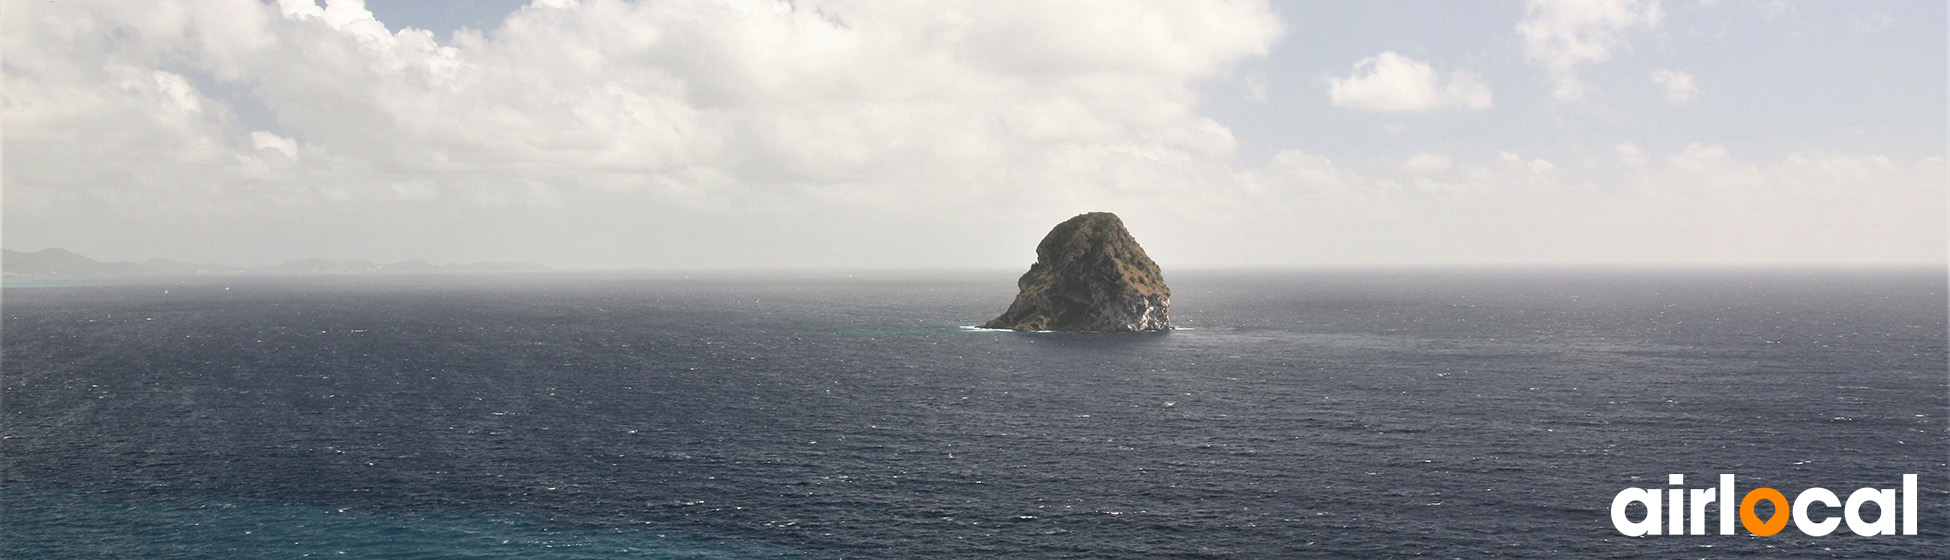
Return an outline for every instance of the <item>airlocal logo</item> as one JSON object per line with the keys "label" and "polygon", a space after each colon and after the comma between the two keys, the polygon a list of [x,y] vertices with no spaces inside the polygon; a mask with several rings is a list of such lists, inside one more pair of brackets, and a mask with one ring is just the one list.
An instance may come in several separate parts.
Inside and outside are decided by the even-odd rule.
{"label": "airlocal logo", "polygon": [[[1735,505],[1735,474],[1720,474],[1719,487],[1697,489],[1669,488],[1663,495],[1658,489],[1626,488],[1614,497],[1611,507],[1611,520],[1618,531],[1627,536],[1662,535],[1706,535],[1707,507],[1717,508],[1719,535],[1733,535],[1736,509],[1742,526],[1755,536],[1770,536],[1782,531],[1791,519],[1798,530],[1810,536],[1823,536],[1834,532],[1844,520],[1851,531],[1861,536],[1896,535],[1898,491],[1890,489],[1861,488],[1851,493],[1845,503],[1825,488],[1809,488],[1798,494],[1790,505],[1783,493],[1772,488],[1757,488],[1748,492]],[[1917,535],[1917,474],[1904,474],[1900,491],[1902,535]],[[1628,518],[1628,505],[1640,503],[1647,509],[1644,519],[1635,522]],[[1843,508],[1839,519],[1831,514],[1815,519],[1821,513],[1810,510],[1817,504],[1831,508]],[[1771,502],[1773,513],[1765,520],[1760,519],[1755,507],[1762,501]],[[1877,517],[1872,521],[1862,518],[1866,504],[1875,504]],[[1670,474],[1669,485],[1680,486],[1685,481],[1681,474]]]}

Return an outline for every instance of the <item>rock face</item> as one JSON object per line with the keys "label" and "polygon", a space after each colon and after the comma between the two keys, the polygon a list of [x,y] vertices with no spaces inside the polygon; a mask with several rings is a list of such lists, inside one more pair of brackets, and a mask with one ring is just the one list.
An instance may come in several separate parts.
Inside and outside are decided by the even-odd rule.
{"label": "rock face", "polygon": [[1097,212],[1076,216],[1057,225],[1037,246],[1037,261],[1018,281],[1020,293],[1006,312],[981,327],[1027,331],[1080,331],[1105,332],[1158,331],[1170,329],[1168,313],[1170,292],[1157,267],[1113,213]]}

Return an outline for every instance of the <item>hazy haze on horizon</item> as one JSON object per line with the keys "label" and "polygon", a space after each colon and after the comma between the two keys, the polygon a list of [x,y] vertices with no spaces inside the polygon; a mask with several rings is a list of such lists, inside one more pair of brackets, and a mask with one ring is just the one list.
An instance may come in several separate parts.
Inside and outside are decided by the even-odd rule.
{"label": "hazy haze on horizon", "polygon": [[456,2],[257,0],[11,2],[4,12],[5,91],[0,236],[9,250],[61,247],[97,259],[267,264],[302,258],[530,262],[563,268],[1022,268],[1047,228],[1081,211],[1116,211],[1155,260],[1169,269],[1390,265],[1735,264],[1945,264],[1946,226],[1946,7],[1941,3],[1730,0],[1452,3],[1395,1],[1358,4],[1164,1],[1051,3],[702,0],[561,0]]}

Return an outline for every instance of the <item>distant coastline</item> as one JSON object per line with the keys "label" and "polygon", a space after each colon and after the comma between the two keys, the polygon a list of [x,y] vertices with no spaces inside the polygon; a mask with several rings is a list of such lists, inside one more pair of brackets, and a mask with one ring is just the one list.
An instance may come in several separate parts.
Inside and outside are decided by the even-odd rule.
{"label": "distant coastline", "polygon": [[544,266],[517,262],[482,262],[467,264],[438,264],[419,259],[388,263],[380,263],[364,260],[300,259],[273,265],[239,266],[199,263],[185,263],[161,259],[152,259],[142,262],[102,262],[61,248],[51,248],[29,253],[0,248],[0,275],[10,278],[91,277],[122,276],[166,276],[251,273],[260,274],[334,274],[536,271],[548,269]]}

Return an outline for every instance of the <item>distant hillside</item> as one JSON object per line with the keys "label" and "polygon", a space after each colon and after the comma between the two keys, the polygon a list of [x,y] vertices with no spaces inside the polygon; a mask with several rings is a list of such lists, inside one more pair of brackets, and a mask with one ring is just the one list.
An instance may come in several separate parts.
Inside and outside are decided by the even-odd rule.
{"label": "distant hillside", "polygon": [[53,248],[31,253],[0,249],[0,273],[9,276],[96,276],[142,274],[149,273],[147,267],[136,263],[123,262],[103,263],[59,248]]}
{"label": "distant hillside", "polygon": [[36,252],[25,252],[0,249],[0,275],[25,277],[64,276],[171,275],[237,273],[298,273],[302,274],[452,272],[473,272],[543,270],[542,266],[524,263],[493,262],[462,265],[433,264],[423,260],[413,260],[387,264],[358,260],[341,261],[314,259],[291,261],[275,266],[240,267],[192,263],[182,263],[160,259],[152,259],[143,263],[119,262],[101,262],[60,248],[51,248]]}

